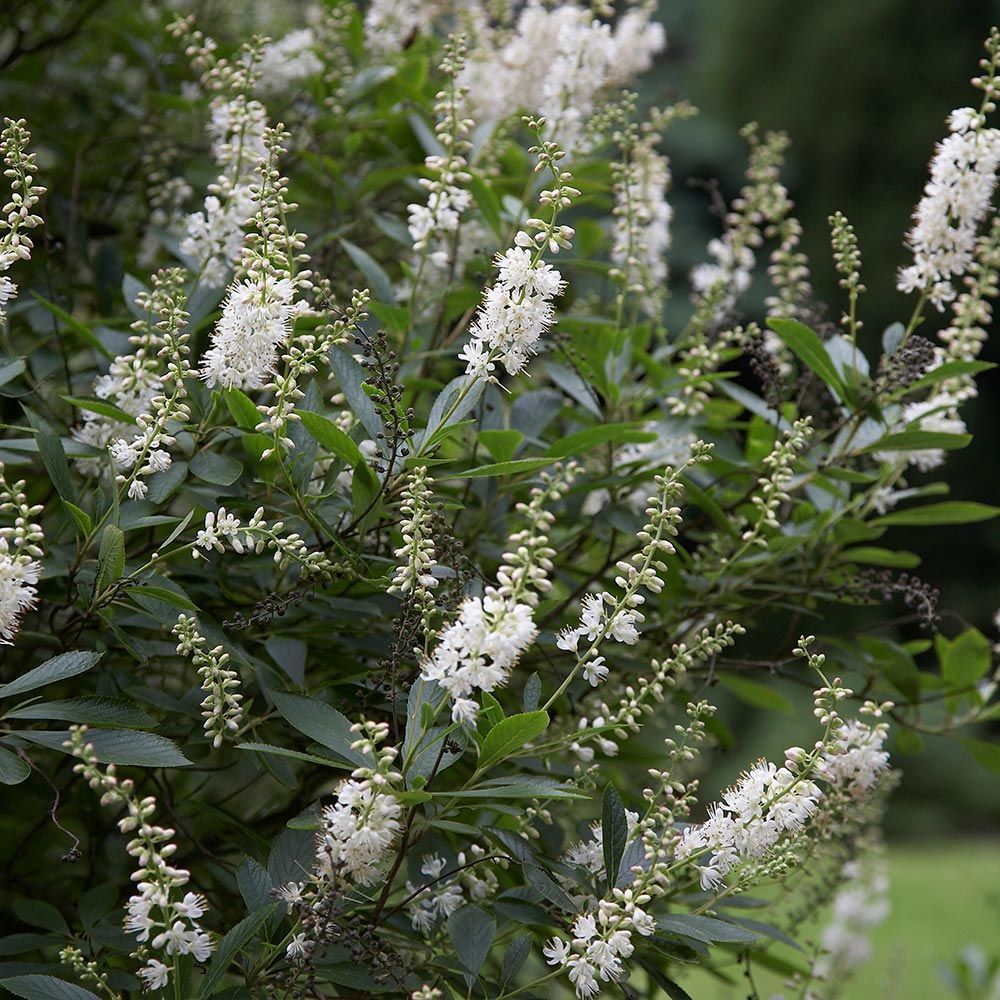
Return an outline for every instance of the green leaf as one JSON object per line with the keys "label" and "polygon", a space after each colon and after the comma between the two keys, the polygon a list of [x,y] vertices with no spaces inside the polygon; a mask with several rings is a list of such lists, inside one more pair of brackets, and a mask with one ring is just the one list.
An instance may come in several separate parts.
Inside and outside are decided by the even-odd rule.
{"label": "green leaf", "polygon": [[88,537],[92,529],[93,525],[91,517],[84,511],[80,508],[63,497],[62,502],[70,514],[80,533],[84,537]]}
{"label": "green leaf", "polygon": [[845,387],[831,357],[816,333],[805,325],[793,319],[772,317],[767,320],[768,325],[806,366],[812,371],[843,400],[846,396]]}
{"label": "green leaf", "polygon": [[656,917],[656,924],[665,933],[684,936],[706,943],[738,943],[745,944],[758,940],[759,934],[746,928],[714,918],[693,914],[672,914]]}
{"label": "green leaf", "polygon": [[352,749],[351,745],[358,738],[351,731],[351,723],[342,713],[328,705],[315,699],[287,693],[271,692],[271,697],[281,715],[297,730],[356,766],[364,766],[372,764],[371,757]]}
{"label": "green leaf", "polygon": [[262,417],[256,406],[249,397],[238,388],[223,389],[223,397],[230,412],[238,427],[252,432],[261,421]]}
{"label": "green leaf", "polygon": [[49,975],[23,975],[2,979],[0,983],[5,989],[24,1000],[101,1000],[95,994],[83,988]]}
{"label": "green leaf", "polygon": [[532,472],[545,468],[560,460],[561,456],[557,457],[533,458],[520,459],[484,465],[462,472],[440,477],[441,479],[495,477]]}
{"label": "green leaf", "polygon": [[545,871],[532,863],[522,863],[522,868],[528,885],[539,893],[550,902],[565,912],[572,913],[577,912],[577,907],[569,894]]}
{"label": "green leaf", "polygon": [[498,429],[481,430],[478,435],[478,439],[496,462],[504,462],[510,460],[518,447],[524,439],[524,435],[520,431],[513,429],[502,430]]}
{"label": "green leaf", "polygon": [[121,529],[113,524],[107,524],[103,530],[98,559],[98,569],[95,586],[95,594],[103,594],[108,588],[122,577],[125,564],[125,554],[124,535]]}
{"label": "green leaf", "polygon": [[767,684],[740,676],[724,673],[719,678],[721,684],[730,691],[742,702],[753,707],[775,711],[790,715],[794,713],[794,707],[787,697]]}
{"label": "green leaf", "polygon": [[497,236],[504,236],[501,216],[501,208],[499,200],[493,189],[485,183],[481,177],[474,175],[468,185],[469,190],[476,202],[483,216],[484,220]]}
{"label": "green leaf", "polygon": [[531,933],[524,933],[512,939],[507,948],[502,959],[500,977],[501,986],[505,986],[513,980],[518,974],[526,961],[531,949],[532,937]]}
{"label": "green leaf", "polygon": [[906,525],[913,526],[974,523],[994,518],[1000,513],[1000,507],[969,501],[945,501],[913,508],[894,511],[872,522],[876,526]]}
{"label": "green leaf", "polygon": [[247,857],[240,864],[235,873],[237,885],[247,907],[251,912],[267,905],[271,896],[271,883],[266,870],[255,859]]}
{"label": "green leaf", "polygon": [[373,403],[363,389],[363,384],[366,380],[367,373],[350,352],[341,347],[333,346],[329,353],[329,359],[339,385],[351,409],[371,438],[376,439],[384,432],[383,422],[375,410]]}
{"label": "green leaf", "polygon": [[24,781],[30,775],[30,766],[26,761],[6,748],[0,747],[0,783],[7,785],[15,785]]}
{"label": "green leaf", "polygon": [[359,463],[364,463],[364,459],[356,443],[343,431],[323,415],[299,409],[298,413],[304,427],[315,440],[330,453],[344,460],[353,468]]}
{"label": "green leaf", "polygon": [[979,361],[948,361],[930,371],[909,385],[906,390],[906,395],[910,395],[927,389],[941,382],[958,376],[979,374],[996,367],[994,363]]}
{"label": "green leaf", "polygon": [[972,441],[972,434],[958,434],[918,430],[908,430],[885,437],[863,448],[861,453],[888,451],[914,451],[938,449],[945,450],[956,450],[964,448]]}
{"label": "green leaf", "polygon": [[[99,763],[152,767],[179,767],[190,766],[192,762],[183,755],[172,741],[155,734],[133,730],[107,729],[94,729],[87,732],[87,742],[92,744]],[[41,746],[69,754],[70,750],[63,745],[70,737],[69,731],[39,731],[29,730],[17,732],[18,737]]]}
{"label": "green leaf", "polygon": [[51,903],[39,900],[29,899],[21,899],[14,902],[12,907],[15,914],[20,920],[32,926],[42,928],[57,934],[69,934],[69,927],[65,919],[58,909]]}
{"label": "green leaf", "polygon": [[375,299],[391,305],[396,304],[396,298],[392,282],[384,270],[366,251],[345,239],[339,239],[341,246],[364,277]]}
{"label": "green leaf", "polygon": [[578,455],[603,445],[629,443],[645,443],[656,441],[658,436],[655,432],[644,430],[641,424],[618,423],[596,426],[577,431],[561,438],[551,445],[548,450],[550,454],[562,456]]}
{"label": "green leaf", "polygon": [[200,987],[199,997],[206,998],[214,994],[222,983],[229,967],[240,952],[251,940],[259,929],[267,920],[277,907],[277,903],[270,903],[247,916],[228,931],[220,940]]}
{"label": "green leaf", "polygon": [[959,742],[982,767],[994,772],[1000,772],[1000,743],[970,738],[960,738]]}
{"label": "green leaf", "polygon": [[241,750],[268,754],[336,768],[354,768],[354,764],[343,761],[288,749],[270,744],[250,742],[236,744],[236,748]]}
{"label": "green leaf", "polygon": [[89,346],[109,360],[113,357],[111,353],[100,341],[87,325],[78,320],[60,307],[33,291],[32,296],[47,310],[60,321],[63,325],[74,333]]}
{"label": "green leaf", "polygon": [[617,792],[613,785],[609,783],[604,790],[602,805],[602,840],[606,883],[613,887],[616,883],[621,860],[624,853],[628,835],[628,823],[625,809]]}
{"label": "green leaf", "polygon": [[942,676],[952,687],[965,688],[975,684],[989,672],[992,664],[992,645],[977,629],[971,628],[960,634],[955,640],[949,640],[939,634],[935,638],[935,645],[940,662]]}
{"label": "green leaf", "polygon": [[501,799],[585,799],[590,798],[571,784],[563,784],[553,779],[539,776],[525,775],[521,777],[495,779],[484,782],[473,788],[441,793],[450,798],[479,800],[492,798]]}
{"label": "green leaf", "polygon": [[508,758],[542,733],[549,725],[548,712],[542,710],[514,715],[502,720],[488,732],[480,748],[478,771],[484,771]]}
{"label": "green leaf", "polygon": [[916,568],[921,562],[920,557],[914,553],[906,551],[894,551],[880,547],[868,546],[860,546],[844,550],[838,557],[839,562],[854,562],[869,565],[906,569]]}
{"label": "green leaf", "polygon": [[457,956],[461,963],[473,976],[477,976],[491,948],[496,930],[496,920],[478,906],[468,904],[462,906],[450,914],[448,921],[448,933]]}
{"label": "green leaf", "polygon": [[216,485],[228,486],[237,481],[243,472],[243,466],[239,461],[229,456],[201,450],[191,461],[189,467],[192,473],[203,481]]}
{"label": "green leaf", "polygon": [[0,369],[0,386],[5,385],[17,377],[25,371],[26,367],[25,358],[19,357],[1,366]]}
{"label": "green leaf", "polygon": [[4,718],[64,721],[92,725],[105,725],[140,729],[153,728],[156,723],[146,712],[124,700],[100,697],[81,697],[81,698],[35,703],[21,707],[5,713]]}
{"label": "green leaf", "polygon": [[73,501],[77,499],[76,490],[70,477],[69,466],[62,443],[58,435],[47,422],[27,407],[22,407],[35,433],[35,439],[42,462],[59,496]]}
{"label": "green leaf", "polygon": [[105,401],[80,398],[61,394],[59,398],[78,409],[98,414],[120,423],[129,424],[135,424],[135,417],[123,410]]}
{"label": "green leaf", "polygon": [[163,587],[154,586],[143,584],[138,584],[127,589],[126,593],[131,596],[162,601],[185,610],[198,611],[198,607],[184,595]]}
{"label": "green leaf", "polygon": [[72,651],[52,658],[18,678],[6,684],[0,686],[0,697],[11,697],[25,693],[47,685],[88,671],[101,659],[103,653],[86,651]]}

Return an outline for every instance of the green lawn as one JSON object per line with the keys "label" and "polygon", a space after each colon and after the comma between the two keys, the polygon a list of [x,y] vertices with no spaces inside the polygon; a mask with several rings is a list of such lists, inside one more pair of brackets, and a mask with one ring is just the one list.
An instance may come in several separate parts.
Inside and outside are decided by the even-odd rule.
{"label": "green lawn", "polygon": [[[873,936],[874,957],[840,995],[840,1000],[945,1000],[951,995],[938,976],[935,968],[957,957],[963,948],[974,943],[992,955],[1000,954],[1000,841],[956,841],[899,845],[889,849],[892,914]],[[748,994],[742,978],[737,985],[727,988],[698,973],[681,981],[694,1000],[740,1000]],[[780,977],[765,973],[754,976],[762,1000],[781,990]]]}

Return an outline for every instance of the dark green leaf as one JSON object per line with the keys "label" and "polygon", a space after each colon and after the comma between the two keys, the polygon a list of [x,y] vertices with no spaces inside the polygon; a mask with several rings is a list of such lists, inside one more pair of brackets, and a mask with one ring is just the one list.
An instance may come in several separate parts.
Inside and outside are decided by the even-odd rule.
{"label": "dark green leaf", "polygon": [[101,1000],[95,994],[83,988],[49,975],[22,975],[0,980],[0,985],[16,996],[28,1000]]}
{"label": "dark green leaf", "polygon": [[34,292],[32,292],[33,297],[68,329],[74,333],[86,344],[110,360],[112,356],[88,326],[68,313],[60,307]]}
{"label": "dark green leaf", "polygon": [[604,791],[602,805],[602,836],[606,883],[612,887],[616,884],[618,872],[628,837],[628,822],[625,809],[617,792],[612,784],[608,784]]}
{"label": "dark green leaf", "polygon": [[480,466],[460,473],[438,477],[444,479],[497,477],[537,471],[551,465],[560,459],[554,456],[547,458],[532,458],[520,459]]}
{"label": "dark green leaf", "polygon": [[496,920],[478,906],[467,904],[452,912],[448,919],[448,930],[450,939],[457,955],[463,965],[473,976],[477,976],[491,948],[496,930]]}
{"label": "dark green leaf", "polygon": [[[173,742],[156,734],[132,730],[94,729],[87,732],[87,742],[93,745],[98,761],[102,763],[151,767],[177,767],[190,766],[191,762],[183,756]],[[19,738],[66,753],[72,752],[62,745],[69,739],[69,732],[35,731],[18,731]]]}
{"label": "dark green leaf", "polygon": [[120,423],[129,424],[135,424],[135,417],[115,406],[105,401],[79,398],[68,395],[60,395],[61,399],[78,409],[95,413]]}
{"label": "dark green leaf", "polygon": [[216,485],[228,486],[237,481],[243,472],[243,467],[240,462],[229,456],[201,450],[191,461],[189,467],[192,473],[203,481]]}
{"label": "dark green leaf", "polygon": [[514,980],[523,966],[531,950],[532,934],[525,933],[514,938],[507,947],[502,960],[500,977],[501,985],[505,986]]}
{"label": "dark green leaf", "polygon": [[91,669],[101,658],[103,654],[99,652],[81,651],[74,651],[61,654],[47,661],[18,678],[6,684],[0,686],[0,697],[11,697],[31,691],[57,681],[83,673]]}
{"label": "dark green leaf", "polygon": [[351,722],[339,711],[320,701],[299,695],[276,692],[272,692],[271,696],[279,712],[293,727],[344,759],[358,766],[371,765],[371,758],[350,747],[356,741],[357,735],[351,732]]}
{"label": "dark green leaf", "polygon": [[205,998],[211,996],[222,983],[229,967],[242,949],[246,946],[276,908],[277,903],[270,903],[253,912],[230,929],[221,939],[209,965],[201,985],[199,996]]}
{"label": "dark green leaf", "polygon": [[26,761],[6,748],[0,747],[0,783],[7,785],[15,785],[24,781],[30,775],[30,767]]}
{"label": "dark green leaf", "polygon": [[364,277],[375,299],[391,305],[395,304],[396,298],[392,282],[382,267],[364,250],[345,239],[339,239],[341,246]]}
{"label": "dark green leaf", "polygon": [[125,564],[125,552],[124,535],[121,529],[113,524],[109,524],[103,529],[98,559],[98,569],[95,587],[95,594],[102,594],[122,577]]}
{"label": "dark green leaf", "polygon": [[671,914],[655,918],[657,926],[666,933],[684,936],[707,943],[751,943],[761,937],[758,933],[731,923],[714,918],[693,914]]}
{"label": "dark green leaf", "polygon": [[729,690],[741,701],[750,706],[794,715],[794,707],[786,696],[769,685],[752,679],[726,673],[722,673],[719,678],[722,685]]}
{"label": "dark green leaf", "polygon": [[124,700],[99,697],[82,697],[82,698],[45,702],[38,702],[7,712],[4,717],[10,719],[31,719],[64,721],[92,725],[107,725],[142,729],[155,727],[155,722],[147,713]]}

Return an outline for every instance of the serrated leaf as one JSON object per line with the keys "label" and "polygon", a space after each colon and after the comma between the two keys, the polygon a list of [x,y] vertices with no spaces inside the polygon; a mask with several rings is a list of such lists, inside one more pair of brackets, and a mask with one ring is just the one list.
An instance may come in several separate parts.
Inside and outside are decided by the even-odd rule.
{"label": "serrated leaf", "polygon": [[531,712],[537,710],[540,701],[541,689],[541,681],[537,670],[529,676],[525,684],[522,696],[522,706],[525,712]]}
{"label": "serrated leaf", "polygon": [[0,747],[0,783],[7,785],[16,785],[24,781],[30,774],[30,766],[26,761],[8,749]]}
{"label": "serrated leaf", "polygon": [[91,517],[79,507],[65,498],[61,498],[63,504],[70,514],[81,535],[86,538],[92,530],[93,525]]}
{"label": "serrated leaf", "polygon": [[655,918],[657,926],[666,933],[680,935],[707,943],[750,943],[759,939],[760,934],[734,924],[714,918],[693,914],[671,914]]}
{"label": "serrated leaf", "polygon": [[478,771],[485,771],[511,756],[543,732],[549,725],[548,713],[540,710],[515,715],[502,720],[488,732],[480,748]]}
{"label": "serrated leaf", "polygon": [[343,431],[323,415],[299,409],[298,413],[304,427],[315,440],[330,453],[344,460],[353,468],[359,463],[363,463],[364,459],[358,445]]}
{"label": "serrated leaf", "polygon": [[253,431],[262,419],[262,415],[250,398],[238,388],[229,388],[222,391],[225,403],[238,427],[244,430]]}
{"label": "serrated leaf", "polygon": [[125,563],[125,552],[124,535],[121,529],[113,524],[107,524],[103,530],[98,558],[98,569],[95,586],[95,594],[102,594],[123,576]]}
{"label": "serrated leaf", "polygon": [[3,718],[63,721],[92,725],[106,725],[141,729],[155,727],[155,722],[147,713],[124,700],[99,697],[82,697],[82,698],[45,702],[37,702],[5,713]]}
{"label": "serrated leaf", "polygon": [[496,930],[496,920],[479,907],[471,904],[466,904],[451,913],[448,919],[448,933],[456,954],[462,964],[472,976],[477,976],[491,948]]}
{"label": "serrated leaf", "polygon": [[52,976],[32,974],[11,977],[0,980],[0,985],[16,996],[28,1000],[100,1000],[95,994],[88,990]]}
{"label": "serrated leaf", "polygon": [[526,961],[531,949],[532,937],[528,932],[515,937],[509,944],[502,959],[500,977],[501,985],[505,986],[513,980],[518,974]]}
{"label": "serrated leaf", "polygon": [[527,882],[531,888],[538,892],[551,903],[565,912],[572,913],[576,912],[577,908],[573,900],[565,890],[543,869],[533,864],[523,863],[522,868]]}
{"label": "serrated leaf", "polygon": [[267,905],[271,897],[271,882],[266,870],[253,858],[245,858],[238,867],[235,874],[238,889],[249,911],[255,911]]}
{"label": "serrated leaf", "polygon": [[554,779],[531,775],[525,775],[521,777],[492,779],[481,783],[477,787],[446,792],[448,798],[469,799],[487,799],[491,798],[504,799],[567,799],[586,799],[590,797],[572,785],[561,783]]}
{"label": "serrated leaf", "polygon": [[103,653],[87,651],[75,651],[61,654],[34,668],[15,680],[0,686],[0,697],[11,697],[25,693],[47,685],[88,671],[101,659]]}
{"label": "serrated leaf", "polygon": [[303,696],[272,691],[271,696],[280,714],[297,730],[356,766],[366,766],[372,763],[371,757],[353,749],[351,745],[358,738],[351,730],[351,722],[339,711],[320,701]]}
{"label": "serrated leaf", "polygon": [[608,784],[605,789],[602,802],[602,839],[605,868],[605,878],[608,885],[613,887],[617,881],[617,875],[626,844],[628,833],[628,822],[626,812],[617,791],[612,784]]}
{"label": "serrated leaf", "polygon": [[222,983],[229,967],[238,954],[251,940],[258,930],[276,909],[277,903],[270,903],[250,914],[229,930],[221,939],[209,965],[200,988],[199,997],[204,998],[211,996]]}
{"label": "serrated leaf", "polygon": [[543,458],[533,458],[519,459],[480,466],[463,472],[437,477],[443,479],[496,477],[521,474],[536,471],[547,467],[560,460],[562,456]]}
{"label": "serrated leaf", "polygon": [[[134,730],[94,729],[87,732],[87,742],[93,745],[99,763],[153,767],[179,767],[190,766],[192,762],[182,754],[173,742],[156,734]],[[67,731],[31,731],[18,731],[18,738],[65,753],[72,753],[63,745],[71,734]]]}

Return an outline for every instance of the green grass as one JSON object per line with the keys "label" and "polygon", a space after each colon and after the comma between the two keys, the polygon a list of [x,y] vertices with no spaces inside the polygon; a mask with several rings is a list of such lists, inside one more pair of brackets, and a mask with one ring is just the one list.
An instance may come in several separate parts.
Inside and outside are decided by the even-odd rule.
{"label": "green grass", "polygon": [[[889,849],[891,916],[872,936],[874,955],[839,996],[839,1000],[947,1000],[950,994],[936,972],[938,966],[952,962],[966,946],[977,945],[990,955],[1000,954],[1000,841],[956,841],[896,845]],[[733,969],[734,986],[720,984],[699,973],[680,980],[694,1000],[741,1000],[750,993],[738,969]],[[781,976],[762,971],[754,976],[761,1000],[781,991]],[[794,951],[782,948],[782,956],[793,957]]]}

